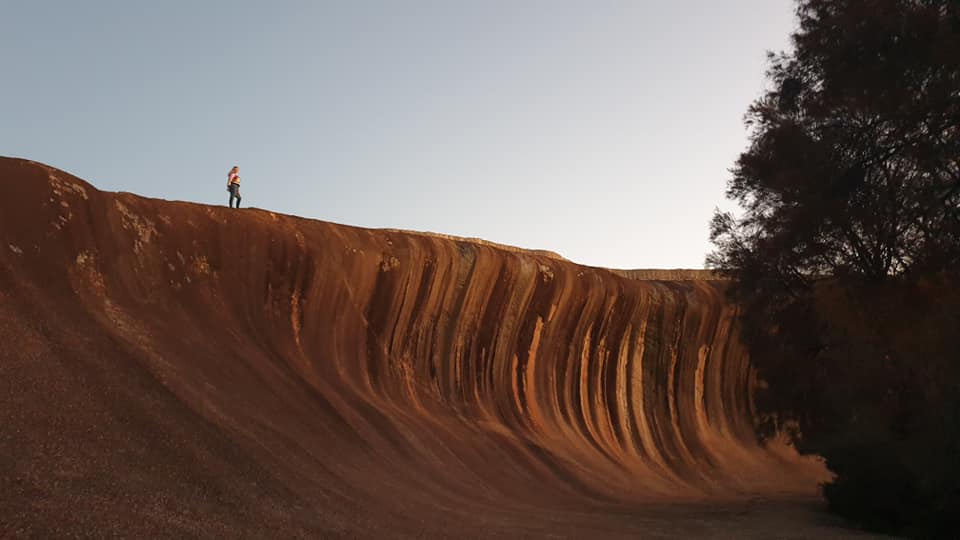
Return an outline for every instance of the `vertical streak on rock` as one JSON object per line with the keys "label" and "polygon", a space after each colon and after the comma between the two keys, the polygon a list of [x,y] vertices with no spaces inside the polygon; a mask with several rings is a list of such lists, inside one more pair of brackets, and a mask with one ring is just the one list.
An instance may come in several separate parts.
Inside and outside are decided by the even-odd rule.
{"label": "vertical streak on rock", "polygon": [[523,375],[524,401],[526,408],[528,422],[533,434],[542,434],[545,428],[540,405],[539,389],[536,375],[537,371],[537,362],[541,337],[544,325],[543,319],[537,315],[529,348],[527,364]]}

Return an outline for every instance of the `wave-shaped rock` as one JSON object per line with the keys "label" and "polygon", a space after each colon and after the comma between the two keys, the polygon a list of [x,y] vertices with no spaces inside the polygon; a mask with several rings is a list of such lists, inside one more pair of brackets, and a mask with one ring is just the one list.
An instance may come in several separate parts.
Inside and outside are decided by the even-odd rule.
{"label": "wave-shaped rock", "polygon": [[0,419],[1,516],[14,535],[101,531],[137,536],[293,536],[542,535],[551,531],[574,536],[649,533],[630,516],[670,501],[736,500],[778,494],[812,495],[826,475],[820,463],[800,458],[782,444],[758,445],[753,428],[752,390],[758,383],[736,335],[735,309],[724,301],[723,283],[705,274],[618,272],[576,265],[548,252],[534,252],[436,235],[356,228],[250,209],[239,210],[102,192],[64,172],[37,163],[0,158]]}

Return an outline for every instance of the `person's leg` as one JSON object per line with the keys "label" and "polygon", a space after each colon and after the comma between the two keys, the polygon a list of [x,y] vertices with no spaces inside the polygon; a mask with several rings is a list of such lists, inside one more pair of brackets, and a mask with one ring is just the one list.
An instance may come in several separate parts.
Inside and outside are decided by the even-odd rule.
{"label": "person's leg", "polygon": [[239,185],[236,188],[236,193],[237,201],[236,208],[240,208],[241,199],[242,199],[239,189]]}
{"label": "person's leg", "polygon": [[229,204],[230,208],[234,207],[233,203],[235,198],[238,199],[238,207],[239,205],[239,196],[237,186],[236,184],[231,184],[229,189],[230,193],[230,197]]}

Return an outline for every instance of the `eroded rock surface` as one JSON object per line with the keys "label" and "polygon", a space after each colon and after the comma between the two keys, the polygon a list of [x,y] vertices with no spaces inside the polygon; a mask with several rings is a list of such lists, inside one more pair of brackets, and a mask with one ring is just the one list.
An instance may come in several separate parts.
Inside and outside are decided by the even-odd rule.
{"label": "eroded rock surface", "polygon": [[102,192],[62,171],[28,161],[5,158],[0,160],[0,247],[0,313],[0,535],[220,537],[666,537],[830,534],[837,535],[812,509],[817,483],[827,478],[821,465],[778,444],[763,447],[754,440],[751,393],[757,382],[734,329],[734,312],[710,274],[676,273],[670,281],[645,272],[615,272],[573,264],[547,252],[533,252],[435,235],[364,229],[246,209],[238,210]]}

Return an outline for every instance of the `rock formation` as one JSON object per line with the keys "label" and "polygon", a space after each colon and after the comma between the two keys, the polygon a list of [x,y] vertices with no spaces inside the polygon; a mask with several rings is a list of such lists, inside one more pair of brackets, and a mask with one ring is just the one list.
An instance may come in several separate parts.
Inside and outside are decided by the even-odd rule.
{"label": "rock formation", "polygon": [[723,284],[708,273],[674,273],[616,272],[574,264],[553,255],[428,234],[363,229],[249,209],[238,210],[99,191],[67,173],[33,162],[2,157],[0,164],[0,489],[0,524],[14,535],[239,536],[377,537],[570,535],[635,536],[647,530],[631,514],[670,503],[741,500],[785,494],[810,497],[826,474],[818,461],[802,459],[781,443],[762,446],[754,437],[752,391],[758,383],[736,335],[735,309],[724,301]]}

